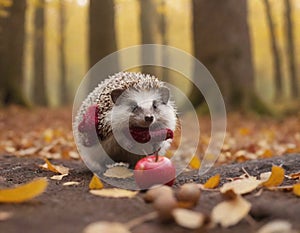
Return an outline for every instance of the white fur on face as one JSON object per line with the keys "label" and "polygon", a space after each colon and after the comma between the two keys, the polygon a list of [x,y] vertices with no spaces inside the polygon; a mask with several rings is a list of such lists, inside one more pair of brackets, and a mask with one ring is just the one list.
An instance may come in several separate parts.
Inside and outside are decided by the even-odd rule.
{"label": "white fur on face", "polygon": [[[166,104],[162,103],[161,99],[161,95],[157,89],[149,90],[137,91],[139,90],[128,89],[120,96],[116,104],[111,112],[108,116],[107,120],[112,123],[112,127],[116,130],[116,128],[127,128],[131,125],[143,127],[150,127],[149,123],[145,122],[145,116],[153,116],[154,119],[151,125],[155,126],[158,128],[168,128],[174,131],[176,127],[176,111],[172,102],[170,101]],[[153,107],[154,100],[156,103],[156,108]],[[133,110],[135,105],[138,109]]]}

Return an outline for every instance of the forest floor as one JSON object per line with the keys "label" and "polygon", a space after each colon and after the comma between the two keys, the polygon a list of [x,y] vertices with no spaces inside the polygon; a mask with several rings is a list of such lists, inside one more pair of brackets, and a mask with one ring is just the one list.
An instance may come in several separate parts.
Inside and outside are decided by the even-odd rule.
{"label": "forest floor", "polygon": [[[47,177],[49,185],[46,191],[41,195],[29,201],[22,203],[0,203],[0,232],[12,233],[27,232],[63,233],[67,232],[82,233],[84,228],[90,223],[102,220],[119,222],[124,223],[153,211],[153,207],[149,204],[144,203],[141,193],[131,199],[117,198],[106,198],[93,195],[89,193],[89,183],[93,175],[80,159],[75,147],[71,127],[71,110],[66,108],[62,109],[37,109],[27,110],[16,107],[0,110],[0,190],[28,182],[38,177]],[[191,168],[178,176],[173,189],[177,190],[182,184],[189,182],[203,183],[217,173],[221,175],[220,187],[231,178],[235,178],[247,172],[253,176],[258,176],[262,173],[270,171],[273,165],[280,166],[285,170],[285,174],[298,174],[300,170],[300,127],[299,116],[290,116],[282,119],[262,118],[255,116],[246,117],[239,114],[233,114],[228,117],[228,123],[226,137],[220,156],[216,165],[200,178],[192,168],[196,165],[191,163]],[[204,231],[209,233],[220,232],[255,232],[263,225],[273,220],[283,219],[290,223],[292,227],[300,232],[300,199],[290,191],[277,191],[266,189],[258,189],[243,196],[251,205],[251,210],[247,217],[231,227],[224,227],[218,226]],[[133,232],[190,232],[192,230],[181,227],[174,223],[163,224],[156,219],[142,223],[131,230]],[[209,215],[214,207],[223,200],[219,191],[209,191],[203,190],[198,204],[193,210]],[[61,180],[52,180],[53,172],[41,168],[40,165],[44,163],[44,158],[49,158],[53,164],[63,165],[70,168],[69,174]],[[198,152],[201,153],[207,145],[209,137],[209,128],[204,127],[209,119],[203,116],[200,141]],[[292,180],[286,177],[281,185],[291,185],[299,182],[299,176]],[[66,186],[62,184],[69,181],[77,181],[77,185]],[[192,232],[204,232],[201,228]],[[105,184],[105,189],[111,186]]]}

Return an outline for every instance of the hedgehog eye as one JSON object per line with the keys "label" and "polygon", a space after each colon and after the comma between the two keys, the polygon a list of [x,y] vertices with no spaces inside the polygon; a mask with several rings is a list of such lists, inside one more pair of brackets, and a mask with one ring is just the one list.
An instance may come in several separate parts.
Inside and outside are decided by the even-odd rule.
{"label": "hedgehog eye", "polygon": [[134,112],[140,107],[136,104],[138,103],[131,103],[131,106],[130,107],[132,112]]}
{"label": "hedgehog eye", "polygon": [[158,105],[156,101],[153,101],[152,107],[154,108],[152,109],[157,109]]}

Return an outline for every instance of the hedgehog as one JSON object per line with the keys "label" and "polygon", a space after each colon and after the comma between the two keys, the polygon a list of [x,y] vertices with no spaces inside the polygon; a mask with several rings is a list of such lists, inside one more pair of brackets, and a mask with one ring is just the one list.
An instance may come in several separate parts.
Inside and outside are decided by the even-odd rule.
{"label": "hedgehog", "polygon": [[120,72],[110,76],[99,84],[86,98],[79,109],[75,118],[74,129],[80,144],[86,147],[92,147],[100,143],[107,155],[116,163],[127,163],[132,167],[143,157],[153,154],[158,154],[163,155],[169,147],[173,137],[173,133],[177,126],[177,111],[169,89],[166,84],[155,77],[148,74],[137,73],[133,72]]}

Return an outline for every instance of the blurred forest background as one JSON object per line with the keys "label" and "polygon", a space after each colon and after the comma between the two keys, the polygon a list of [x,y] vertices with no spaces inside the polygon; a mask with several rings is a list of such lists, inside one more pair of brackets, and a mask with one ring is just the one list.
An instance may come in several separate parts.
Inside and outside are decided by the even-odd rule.
{"label": "blurred forest background", "polygon": [[[103,57],[115,51],[130,46],[147,43],[166,44],[183,50],[195,56],[209,69],[219,85],[229,110],[252,109],[262,113],[268,108],[297,110],[300,104],[300,0],[153,0],[23,0],[0,0],[0,106],[6,106],[12,104],[46,106],[71,105],[77,88],[87,71]],[[195,105],[202,103],[201,95],[191,86],[187,86],[186,91]],[[158,74],[167,80],[173,77],[172,72],[162,71]]]}

